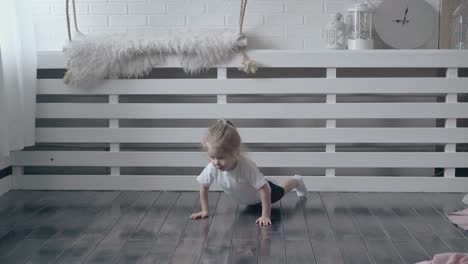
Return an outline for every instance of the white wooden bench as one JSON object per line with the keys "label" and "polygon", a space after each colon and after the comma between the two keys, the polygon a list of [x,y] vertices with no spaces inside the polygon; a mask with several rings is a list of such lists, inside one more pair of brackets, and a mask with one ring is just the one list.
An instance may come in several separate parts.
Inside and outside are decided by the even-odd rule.
{"label": "white wooden bench", "polygon": [[[249,155],[261,169],[270,172],[284,168],[315,171],[309,175],[303,175],[309,190],[332,191],[468,191],[468,177],[455,177],[457,168],[468,168],[468,152],[457,152],[456,147],[468,144],[468,127],[457,127],[457,119],[468,119],[468,103],[457,101],[468,93],[468,78],[458,76],[459,69],[468,68],[468,51],[432,50],[323,51],[319,52],[258,50],[249,53],[263,68],[318,68],[324,72],[322,77],[289,78],[285,76],[271,76],[275,78],[228,78],[228,68],[238,67],[238,58],[217,67],[217,75],[212,79],[134,79],[105,81],[92,88],[77,88],[64,85],[61,79],[39,79],[37,94],[41,96],[59,96],[58,102],[37,103],[37,118],[52,120],[104,119],[109,122],[107,127],[39,127],[35,130],[38,147],[42,144],[100,144],[109,147],[103,150],[44,150],[40,148],[16,152],[12,155],[13,175],[13,189],[65,189],[194,190],[198,188],[194,173],[189,175],[177,173],[177,169],[189,168],[193,171],[200,171],[207,163],[206,155],[200,150],[192,149],[201,141],[205,128],[187,120],[213,121],[219,118],[239,120],[239,130],[243,140],[251,149]],[[120,102],[124,96],[171,96],[184,98],[182,102],[153,103],[141,102]],[[38,69],[65,68],[61,53],[40,53]],[[143,169],[157,167],[174,168],[175,174],[122,174],[123,168]],[[110,167],[108,175],[74,174],[66,173],[67,168]],[[61,97],[74,97],[83,95],[107,97],[106,103],[60,102]],[[121,126],[123,120],[142,120],[153,123],[168,121],[175,122],[178,126]],[[131,146],[157,146],[149,151],[143,150],[130,151],[121,149],[124,144]],[[426,70],[441,73],[446,76],[412,75],[405,72]],[[64,168],[64,173],[45,174],[36,172],[49,167]],[[209,102],[190,102],[191,95],[216,98]],[[368,171],[373,169],[384,171],[378,175],[359,175],[359,170]],[[230,102],[237,96],[256,98],[243,102]],[[178,66],[176,61],[168,61],[164,68],[174,68]],[[405,97],[429,98],[422,101],[407,101]],[[340,77],[341,72],[351,72],[352,77]],[[405,146],[414,146],[413,151],[403,150]],[[26,173],[28,167],[35,168],[32,173]],[[396,175],[392,170],[405,172]],[[288,176],[275,174],[273,178]],[[347,170],[355,172],[348,176]],[[437,127],[438,120],[444,123]]]}

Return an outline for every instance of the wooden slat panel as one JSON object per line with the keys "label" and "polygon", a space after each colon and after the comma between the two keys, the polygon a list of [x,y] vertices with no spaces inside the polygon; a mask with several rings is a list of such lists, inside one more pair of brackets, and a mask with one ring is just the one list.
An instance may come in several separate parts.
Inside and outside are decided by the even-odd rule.
{"label": "wooden slat panel", "polygon": [[[421,168],[428,167],[466,167],[468,163],[468,153],[455,153],[405,152],[349,152],[327,153],[295,152],[252,152],[247,155],[254,160],[259,167],[345,167],[349,168],[364,167],[380,168],[395,167]],[[140,166],[195,167],[204,167],[207,163],[206,153],[198,152],[125,152],[63,151],[23,151],[14,153],[12,161],[15,166],[127,166],[136,167]]]}
{"label": "wooden slat panel", "polygon": [[195,104],[191,103],[181,104],[177,103],[171,104],[111,104],[89,103],[46,103],[37,105],[37,118],[130,118],[185,119],[189,118],[198,119],[216,118],[241,119],[255,119],[261,118],[270,119],[285,118],[290,119],[313,118],[325,119],[352,118],[468,118],[468,103],[453,103],[449,104],[435,103],[351,103],[329,104],[283,103],[242,103],[220,104]]}
{"label": "wooden slat panel", "polygon": [[[310,51],[292,50],[249,50],[249,56],[259,62],[262,67],[349,67],[401,67],[405,68],[412,67],[468,67],[468,51],[464,50],[435,50],[363,50],[359,51],[337,50]],[[38,55],[38,68],[42,69],[53,68],[65,68],[65,62],[62,52],[40,52]],[[217,67],[239,67],[240,56],[234,56],[231,60],[220,65]],[[174,58],[169,58],[164,65],[159,67],[180,67],[180,63]]]}
{"label": "wooden slat panel", "polygon": [[339,94],[423,94],[468,93],[468,80],[461,78],[456,79],[438,78],[339,78],[335,79],[313,78],[276,78],[274,79],[185,79],[160,79],[112,80],[98,82],[85,88],[66,85],[61,79],[39,79],[37,94],[48,95],[54,94],[61,95],[65,94],[70,95],[76,94],[85,95],[107,95],[112,94],[135,95],[140,94],[145,95],[149,94],[160,95],[210,95],[223,94],[227,95],[242,94],[317,94],[324,94],[328,93]]}
{"label": "wooden slat panel", "polygon": [[[51,190],[58,190],[62,189],[71,190],[191,190],[195,191],[199,190],[199,185],[195,178],[198,175],[125,175],[121,176],[99,175],[23,175],[15,177],[15,189],[22,189]],[[304,176],[303,178],[309,191],[358,191],[387,192],[468,192],[467,178],[420,177],[415,177],[402,175],[401,177],[390,177],[376,176],[362,177],[346,176],[334,177]],[[283,181],[287,176],[267,176],[268,178],[277,181]],[[209,190],[220,190],[216,183]]]}
{"label": "wooden slat panel", "polygon": [[[468,143],[468,128],[238,128],[244,143]],[[36,143],[96,143],[100,142],[111,143],[200,143],[207,128],[36,128]]]}

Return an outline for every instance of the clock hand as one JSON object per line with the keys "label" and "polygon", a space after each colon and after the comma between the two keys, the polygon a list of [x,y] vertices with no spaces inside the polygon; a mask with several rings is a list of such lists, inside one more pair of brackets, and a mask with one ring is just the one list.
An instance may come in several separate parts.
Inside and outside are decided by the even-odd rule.
{"label": "clock hand", "polygon": [[404,16],[402,23],[403,23],[404,26],[404,24],[410,22],[406,19],[408,11],[408,7],[407,5]]}
{"label": "clock hand", "polygon": [[408,12],[408,6],[405,10],[405,13],[403,19],[397,19],[393,20],[394,22],[399,23],[401,22],[403,27],[406,23],[409,23],[409,21],[410,20],[406,19]]}

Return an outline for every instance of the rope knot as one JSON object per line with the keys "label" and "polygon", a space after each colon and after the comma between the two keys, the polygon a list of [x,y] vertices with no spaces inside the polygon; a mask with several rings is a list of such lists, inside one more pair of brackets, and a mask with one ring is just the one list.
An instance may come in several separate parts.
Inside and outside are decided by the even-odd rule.
{"label": "rope knot", "polygon": [[242,50],[241,52],[243,57],[241,63],[241,67],[238,68],[238,70],[240,70],[246,73],[247,74],[255,74],[258,68],[257,69],[257,65],[255,61],[249,58],[245,52],[245,50]]}

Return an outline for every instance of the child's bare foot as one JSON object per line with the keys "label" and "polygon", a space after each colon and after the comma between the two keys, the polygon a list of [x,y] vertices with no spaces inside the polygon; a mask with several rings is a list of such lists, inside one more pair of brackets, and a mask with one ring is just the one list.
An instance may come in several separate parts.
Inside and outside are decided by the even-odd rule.
{"label": "child's bare foot", "polygon": [[300,175],[294,175],[293,178],[295,178],[298,182],[297,187],[296,185],[296,190],[297,196],[301,197],[305,197],[307,194],[307,189],[302,179],[302,176]]}
{"label": "child's bare foot", "polygon": [[190,216],[190,219],[200,219],[207,218],[208,216],[208,212],[206,211],[200,211],[202,212],[195,213]]}

